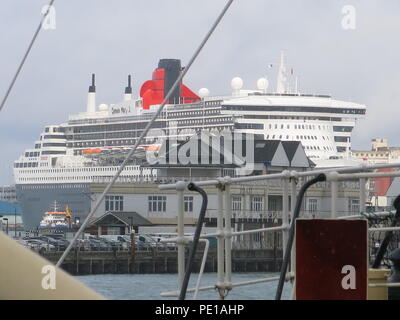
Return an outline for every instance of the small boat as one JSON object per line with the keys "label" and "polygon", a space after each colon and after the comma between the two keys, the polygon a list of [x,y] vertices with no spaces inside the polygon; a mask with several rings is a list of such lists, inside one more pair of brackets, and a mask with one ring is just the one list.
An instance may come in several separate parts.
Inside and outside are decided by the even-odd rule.
{"label": "small boat", "polygon": [[57,204],[55,200],[52,211],[45,212],[43,218],[40,223],[38,228],[40,231],[59,232],[63,232],[71,227],[72,218],[70,209],[67,205],[64,211],[59,211]]}

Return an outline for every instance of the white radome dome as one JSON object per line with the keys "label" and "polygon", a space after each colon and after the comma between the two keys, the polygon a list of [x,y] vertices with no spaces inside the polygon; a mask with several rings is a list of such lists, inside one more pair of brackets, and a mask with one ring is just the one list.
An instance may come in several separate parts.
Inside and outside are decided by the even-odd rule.
{"label": "white radome dome", "polygon": [[267,89],[269,85],[268,79],[266,78],[259,78],[257,81],[257,88],[258,90],[262,90],[263,91]]}
{"label": "white radome dome", "polygon": [[210,92],[209,89],[205,88],[201,88],[200,90],[199,88],[198,95],[201,97],[199,98],[203,98],[209,96]]}
{"label": "white radome dome", "polygon": [[243,86],[243,80],[239,77],[234,77],[231,81],[231,88],[234,90],[240,90]]}
{"label": "white radome dome", "polygon": [[108,109],[108,105],[106,104],[100,104],[99,107],[99,111],[107,111]]}

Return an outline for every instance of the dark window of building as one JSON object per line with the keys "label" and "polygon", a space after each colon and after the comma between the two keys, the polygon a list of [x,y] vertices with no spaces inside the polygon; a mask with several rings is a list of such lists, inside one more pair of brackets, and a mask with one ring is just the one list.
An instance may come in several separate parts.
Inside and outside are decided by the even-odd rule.
{"label": "dark window of building", "polygon": [[148,196],[148,210],[149,212],[162,213],[166,212],[166,196]]}
{"label": "dark window of building", "polygon": [[110,196],[105,196],[105,210],[108,211],[123,211],[123,196],[119,196],[109,195]]}
{"label": "dark window of building", "polygon": [[193,211],[193,196],[184,196],[184,212],[187,213],[192,213]]}
{"label": "dark window of building", "polygon": [[43,147],[65,147],[66,145],[66,143],[43,143]]}
{"label": "dark window of building", "polygon": [[49,155],[62,154],[66,154],[66,151],[42,151],[42,155]]}
{"label": "dark window of building", "polygon": [[255,129],[260,130],[264,129],[264,125],[259,123],[235,123],[235,128],[240,129]]}
{"label": "dark window of building", "polygon": [[263,211],[263,205],[264,201],[263,200],[263,196],[253,196],[251,199],[251,211]]}
{"label": "dark window of building", "polygon": [[351,139],[348,137],[347,137],[335,136],[334,139],[335,142],[347,142]]}
{"label": "dark window of building", "polygon": [[333,126],[333,131],[336,132],[351,132],[353,128],[354,127],[348,126]]}

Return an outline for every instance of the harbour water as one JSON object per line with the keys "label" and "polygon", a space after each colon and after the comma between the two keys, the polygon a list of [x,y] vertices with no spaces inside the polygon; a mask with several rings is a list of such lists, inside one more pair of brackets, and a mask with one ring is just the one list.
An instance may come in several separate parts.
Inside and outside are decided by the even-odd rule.
{"label": "harbour water", "polygon": [[[109,274],[98,275],[76,276],[76,278],[108,299],[117,300],[144,300],[167,299],[178,299],[173,297],[164,298],[160,296],[160,292],[173,291],[177,289],[177,283],[178,279],[176,274],[125,274],[121,275]],[[277,281],[233,288],[225,300],[270,300],[274,299],[276,289],[277,285]],[[269,277],[277,276],[277,273],[236,273],[232,275],[232,282],[252,280]],[[219,294],[214,290],[200,291],[196,299],[209,300],[219,300]],[[215,284],[217,277],[216,273],[204,273],[200,286],[206,286]],[[283,299],[290,299],[292,286],[286,283],[283,294]],[[190,281],[189,288],[193,288],[197,281],[198,274],[192,274]],[[193,293],[188,293],[186,299],[193,299]]]}

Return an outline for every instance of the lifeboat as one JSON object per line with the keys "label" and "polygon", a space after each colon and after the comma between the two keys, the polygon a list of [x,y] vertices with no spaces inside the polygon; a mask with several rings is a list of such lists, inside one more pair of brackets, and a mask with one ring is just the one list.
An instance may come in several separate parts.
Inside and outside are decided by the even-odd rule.
{"label": "lifeboat", "polygon": [[94,148],[96,149],[85,149],[83,150],[83,154],[98,154],[102,152],[103,151],[99,148]]}

